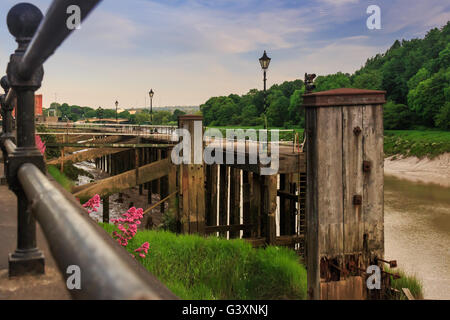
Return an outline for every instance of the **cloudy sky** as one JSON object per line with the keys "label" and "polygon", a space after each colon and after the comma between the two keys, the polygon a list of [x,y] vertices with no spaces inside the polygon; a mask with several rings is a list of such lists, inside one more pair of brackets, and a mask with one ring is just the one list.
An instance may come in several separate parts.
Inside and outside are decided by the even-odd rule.
{"label": "cloudy sky", "polygon": [[[352,73],[363,65],[368,57],[385,51],[397,39],[423,37],[430,28],[443,26],[450,18],[450,0],[301,0],[104,0],[83,24],[46,63],[44,83],[39,92],[44,95],[44,108],[54,101],[84,106],[112,108],[117,99],[124,108],[139,107],[149,104],[148,92],[151,87],[155,91],[154,106],[187,105],[199,105],[212,96],[246,93],[250,88],[262,88],[262,76],[258,59],[266,49],[272,60],[268,76],[268,85],[302,77],[305,72],[324,74],[340,71]],[[6,28],[6,14],[18,0],[0,0],[0,64],[4,69],[16,45]],[[368,5],[378,5],[381,9],[382,30],[369,30],[366,26]],[[29,0],[45,13],[51,0]]]}

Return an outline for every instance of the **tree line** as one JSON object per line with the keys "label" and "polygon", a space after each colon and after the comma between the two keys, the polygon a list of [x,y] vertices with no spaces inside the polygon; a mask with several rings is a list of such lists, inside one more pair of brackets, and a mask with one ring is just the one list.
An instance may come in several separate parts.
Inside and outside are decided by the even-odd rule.
{"label": "tree line", "polygon": [[[418,39],[395,41],[391,48],[384,53],[368,59],[363,67],[353,74],[339,73],[318,77],[315,82],[316,92],[346,87],[387,91],[387,103],[384,108],[385,129],[439,128],[450,131],[450,21],[444,27],[431,29],[423,39]],[[302,80],[295,80],[273,85],[266,92],[266,110],[264,104],[264,91],[253,89],[241,96],[234,94],[227,96],[213,97],[200,106],[206,125],[215,126],[239,125],[246,126],[264,125],[264,110],[270,127],[304,127],[304,112],[302,105],[305,88]]]}
{"label": "tree line", "polygon": [[[80,120],[89,121],[89,119],[97,118],[100,122],[103,119],[116,119],[116,109],[106,109],[99,107],[96,109],[89,107],[81,107],[77,105],[70,105],[66,103],[60,104],[56,103],[52,103],[49,109],[43,111],[45,116],[54,115],[58,117],[62,122],[67,120],[75,122]],[[133,124],[147,124],[151,123],[155,125],[175,125],[177,122],[178,116],[186,113],[178,109],[176,109],[172,112],[166,110],[158,111],[153,111],[152,118],[148,109],[142,109],[131,115],[128,109],[117,114],[117,118],[127,120],[126,123]]]}

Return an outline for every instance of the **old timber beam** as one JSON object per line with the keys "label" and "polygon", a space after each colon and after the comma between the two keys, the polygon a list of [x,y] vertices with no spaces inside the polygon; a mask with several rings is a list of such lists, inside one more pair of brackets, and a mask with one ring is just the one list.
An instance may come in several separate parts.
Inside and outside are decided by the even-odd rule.
{"label": "old timber beam", "polygon": [[98,194],[102,197],[118,193],[136,186],[168,175],[172,165],[169,158],[168,158],[139,167],[137,175],[136,169],[133,169],[118,175],[93,183],[83,186],[84,187],[81,191],[79,188],[75,189],[74,196],[78,198],[82,201],[87,200],[97,194]]}

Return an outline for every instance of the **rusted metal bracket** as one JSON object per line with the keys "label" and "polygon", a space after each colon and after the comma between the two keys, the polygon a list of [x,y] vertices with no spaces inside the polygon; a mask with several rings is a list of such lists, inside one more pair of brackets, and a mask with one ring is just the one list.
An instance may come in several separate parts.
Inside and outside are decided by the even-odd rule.
{"label": "rusted metal bracket", "polygon": [[378,261],[385,262],[383,263],[389,264],[390,268],[396,268],[397,266],[397,261],[395,260],[388,261],[378,258]]}

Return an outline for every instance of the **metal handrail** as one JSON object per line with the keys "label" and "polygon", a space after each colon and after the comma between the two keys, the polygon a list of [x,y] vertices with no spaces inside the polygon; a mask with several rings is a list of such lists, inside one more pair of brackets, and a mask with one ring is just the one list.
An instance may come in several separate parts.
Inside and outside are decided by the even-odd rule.
{"label": "metal handrail", "polygon": [[6,139],[4,142],[4,146],[8,156],[12,155],[16,148],[16,146],[10,139]]}
{"label": "metal handrail", "polygon": [[[35,125],[34,120],[34,92],[42,83],[42,65],[72,32],[66,25],[67,9],[70,5],[80,6],[83,20],[101,0],[54,0],[29,44],[32,29],[37,28],[36,21],[43,16],[35,6],[23,3],[14,7],[8,15],[8,26],[20,46],[12,56],[8,69],[8,83],[7,94],[1,101],[2,107],[10,106],[17,95],[17,146],[8,138],[2,140],[8,168],[5,172],[11,189],[16,193],[18,200],[18,243],[16,251],[10,257],[9,274],[23,274],[23,270],[43,272],[43,256],[36,246],[35,223],[33,215],[39,223],[48,241],[52,253],[62,274],[66,275],[70,266],[79,266],[81,273],[81,288],[69,291],[73,297],[79,299],[176,299],[178,298],[151,274],[110,236],[88,217],[87,213],[71,194],[66,194],[51,182],[44,173],[45,165],[34,144]],[[10,118],[12,109],[6,108]],[[3,138],[13,132],[4,132]]]}
{"label": "metal handrail", "polygon": [[166,288],[152,275],[144,269],[140,272],[136,269],[145,268],[139,263],[134,262],[121,247],[118,252],[116,243],[110,238],[104,237],[89,219],[86,210],[70,201],[49,180],[34,164],[25,164],[18,170],[18,177],[28,200],[32,203],[31,210],[40,224],[49,243],[51,251],[59,267],[63,272],[67,270],[68,266],[76,264],[81,269],[81,290],[71,290],[73,297],[80,299],[177,299],[175,295]]}

